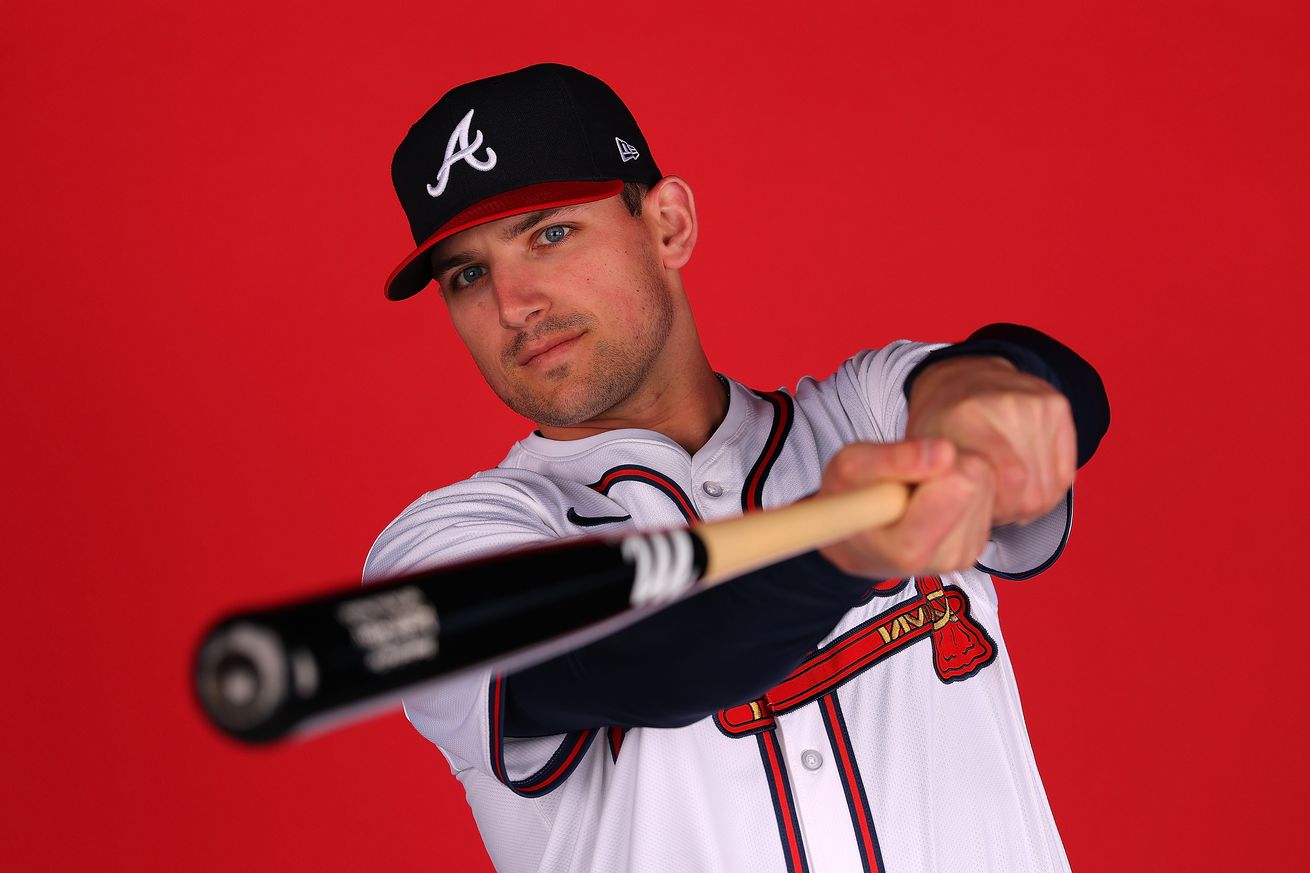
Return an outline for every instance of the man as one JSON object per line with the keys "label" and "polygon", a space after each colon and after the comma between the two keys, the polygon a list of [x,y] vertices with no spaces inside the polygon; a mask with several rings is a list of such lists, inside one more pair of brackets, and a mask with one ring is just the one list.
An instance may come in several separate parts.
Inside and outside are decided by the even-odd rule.
{"label": "man", "polygon": [[853,356],[826,380],[803,379],[794,391],[756,392],[714,372],[701,347],[680,275],[697,243],[697,208],[688,182],[661,174],[635,121],[608,85],[566,66],[541,65],[454,88],[413,126],[396,153],[392,176],[418,246],[387,281],[388,297],[403,299],[435,281],[454,325],[492,391],[537,426],[496,468],[420,497],[381,534],[365,565],[370,580],[565,537],[707,522],[891,478],[916,485],[901,521],[761,570],[682,602],[602,641],[507,677],[486,669],[405,704],[411,723],[441,749],[464,788],[493,861],[500,871],[647,871],[1060,870],[1068,867],[1029,747],[988,573],[1022,579],[1055,560],[1068,532],[1074,469],[1090,456],[1109,422],[1097,374],[1072,352],[1036,331],[996,324],[949,348],[904,342]]}

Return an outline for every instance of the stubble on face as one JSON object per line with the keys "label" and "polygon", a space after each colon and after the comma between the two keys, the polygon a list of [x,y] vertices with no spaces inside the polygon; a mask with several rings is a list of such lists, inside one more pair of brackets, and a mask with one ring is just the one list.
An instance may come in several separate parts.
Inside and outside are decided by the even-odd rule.
{"label": "stubble on face", "polygon": [[[518,334],[501,356],[502,372],[508,375],[508,383],[501,388],[483,371],[484,378],[506,405],[519,414],[539,424],[558,427],[577,425],[597,417],[633,396],[645,384],[671,332],[674,316],[673,300],[653,251],[648,250],[631,292],[639,298],[643,326],[631,338],[598,333],[599,319],[589,312],[545,316],[531,331]],[[587,332],[592,354],[583,361],[566,361],[546,371],[535,379],[525,378],[515,360],[524,348],[550,336],[567,334],[580,330]]]}

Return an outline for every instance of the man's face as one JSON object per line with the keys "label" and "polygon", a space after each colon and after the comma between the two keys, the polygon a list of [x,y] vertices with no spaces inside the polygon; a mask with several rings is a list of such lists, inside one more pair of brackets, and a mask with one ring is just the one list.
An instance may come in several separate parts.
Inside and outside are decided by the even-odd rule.
{"label": "man's face", "polygon": [[633,217],[617,196],[606,200],[503,219],[464,231],[437,244],[431,254],[434,272],[455,327],[491,388],[512,409],[535,422],[555,426],[573,425],[593,419],[628,399],[642,386],[663,351],[673,323],[673,302],[649,227],[640,217]]}

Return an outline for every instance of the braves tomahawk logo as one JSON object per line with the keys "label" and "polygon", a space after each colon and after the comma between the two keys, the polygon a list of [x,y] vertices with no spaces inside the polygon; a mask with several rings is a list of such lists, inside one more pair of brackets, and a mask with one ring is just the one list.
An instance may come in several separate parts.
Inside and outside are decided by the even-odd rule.
{"label": "braves tomahawk logo", "polygon": [[985,629],[972,618],[966,593],[957,586],[943,586],[938,577],[922,577],[915,580],[918,596],[874,617],[841,635],[806,659],[792,674],[757,700],[715,713],[715,721],[721,732],[733,737],[772,729],[775,716],[807,704],[831,692],[851,678],[918,641],[929,639],[933,655],[933,666],[939,680],[947,684],[967,679],[994,661],[997,648]]}
{"label": "braves tomahawk logo", "polygon": [[486,147],[486,156],[483,160],[476,158],[474,153],[483,145],[483,133],[478,130],[471,144],[469,139],[472,120],[475,110],[471,109],[456,126],[449,139],[445,151],[443,162],[439,170],[436,184],[426,185],[429,196],[438,197],[445,191],[452,166],[462,160],[474,169],[485,172],[495,167],[497,158],[494,149]]}

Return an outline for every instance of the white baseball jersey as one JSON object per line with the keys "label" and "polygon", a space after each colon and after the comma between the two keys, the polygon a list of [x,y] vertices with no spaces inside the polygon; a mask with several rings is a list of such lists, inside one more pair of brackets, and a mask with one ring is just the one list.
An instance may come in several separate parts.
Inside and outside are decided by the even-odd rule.
{"label": "white baseball jersey", "polygon": [[[1032,754],[988,572],[976,570],[936,578],[893,580],[874,587],[789,677],[757,701],[719,711],[684,728],[616,730],[603,725],[561,736],[527,739],[503,737],[503,679],[487,669],[405,701],[407,716],[420,733],[439,746],[463,787],[494,865],[500,873],[727,871],[842,873],[853,871],[1052,871],[1069,869]],[[382,533],[366,561],[365,580],[416,571],[503,549],[560,538],[717,520],[748,510],[786,505],[817,490],[826,461],[845,443],[902,439],[908,407],[902,389],[905,376],[934,346],[902,342],[848,359],[828,380],[803,379],[794,391],[756,392],[732,381],[726,419],[694,456],[660,433],[627,428],[573,441],[552,441],[534,434],[517,443],[497,468],[420,497]],[[979,564],[997,575],[1020,577],[1041,571],[1056,558],[1067,536],[1072,505],[1068,502],[1031,526],[997,529]]]}

